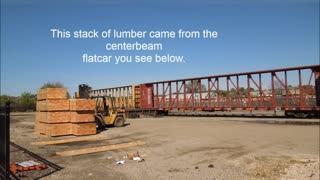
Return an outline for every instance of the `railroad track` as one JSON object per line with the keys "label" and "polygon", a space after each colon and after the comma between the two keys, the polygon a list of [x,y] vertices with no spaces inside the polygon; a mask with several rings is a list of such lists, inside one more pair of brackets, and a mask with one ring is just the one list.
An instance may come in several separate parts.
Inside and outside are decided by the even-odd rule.
{"label": "railroad track", "polygon": [[283,115],[275,115],[265,114],[267,115],[261,114],[227,114],[217,114],[195,113],[184,113],[186,114],[180,113],[170,113],[166,116],[190,117],[225,117],[248,118],[278,118],[285,119],[287,118]]}
{"label": "railroad track", "polygon": [[[170,113],[166,116],[177,117],[222,117],[227,118],[228,121],[241,122],[253,123],[270,124],[276,124],[305,125],[320,125],[320,120],[315,118],[314,119],[306,118],[287,118],[286,116],[282,115],[259,114],[207,114],[203,113],[199,114],[193,114],[189,113],[185,114],[180,113],[176,113],[170,114]],[[234,118],[239,118],[237,119],[232,119]]]}

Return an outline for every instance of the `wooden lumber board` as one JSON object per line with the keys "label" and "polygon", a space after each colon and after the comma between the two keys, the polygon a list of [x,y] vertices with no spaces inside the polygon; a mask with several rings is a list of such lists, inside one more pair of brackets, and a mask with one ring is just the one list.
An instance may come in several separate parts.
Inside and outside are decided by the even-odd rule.
{"label": "wooden lumber board", "polygon": [[72,133],[72,124],[70,123],[62,123],[56,124],[40,123],[40,128],[41,126],[40,133],[43,134],[50,136],[54,136],[71,135]]}
{"label": "wooden lumber board", "polygon": [[71,99],[69,100],[70,102],[70,110],[73,111],[94,111],[95,109],[96,104],[96,100],[94,99]]}
{"label": "wooden lumber board", "polygon": [[73,135],[81,136],[84,135],[92,135],[96,134],[96,125],[93,121],[93,123],[51,123],[35,122],[35,132],[38,133],[44,134],[50,136],[54,136]]}
{"label": "wooden lumber board", "polygon": [[96,123],[72,123],[72,134],[75,135],[89,135],[96,134]]}
{"label": "wooden lumber board", "polygon": [[47,145],[60,144],[74,142],[88,141],[99,140],[107,139],[107,136],[103,135],[94,135],[92,136],[78,137],[74,138],[70,138],[57,140],[49,141],[33,142],[30,144],[35,145]]}
{"label": "wooden lumber board", "polygon": [[35,135],[40,138],[45,138],[50,137],[50,136],[43,134],[42,134],[38,132],[34,132],[34,136]]}
{"label": "wooden lumber board", "polygon": [[39,122],[39,121],[40,115],[39,117],[39,112],[37,111],[35,115],[35,122]]}
{"label": "wooden lumber board", "polygon": [[41,126],[40,122],[38,122],[36,121],[34,125],[34,130],[36,133],[40,133],[41,127]]}
{"label": "wooden lumber board", "polygon": [[37,120],[37,121],[45,123],[65,123],[70,122],[70,112],[68,111],[60,111],[56,112],[52,111],[50,112],[36,112]]}
{"label": "wooden lumber board", "polygon": [[63,100],[67,99],[67,90],[64,88],[45,88],[47,89],[42,89],[38,90],[37,94],[37,98],[38,102],[40,100],[59,100],[57,99]]}
{"label": "wooden lumber board", "polygon": [[71,111],[70,114],[70,122],[74,123],[91,122],[95,122],[94,111]]}
{"label": "wooden lumber board", "polygon": [[39,132],[39,127],[38,123],[40,123],[35,121],[34,126],[34,132],[37,133]]}
{"label": "wooden lumber board", "polygon": [[101,152],[105,151],[118,149],[131,147],[144,145],[145,143],[146,142],[139,141],[135,141],[133,142],[118,144],[111,145],[96,147],[88,148],[75,150],[65,151],[60,152],[56,152],[57,155],[64,156],[68,156],[79,155],[92,153]]}
{"label": "wooden lumber board", "polygon": [[34,125],[36,125],[36,132],[42,134],[46,134],[46,128],[43,123],[38,122]]}
{"label": "wooden lumber board", "polygon": [[56,111],[50,111],[46,112],[42,111],[43,112],[36,112],[36,122],[51,123],[65,123],[69,122],[76,123],[91,122],[95,122],[94,112],[92,111],[81,111],[77,112],[71,111],[73,112],[67,111],[60,111],[54,112]]}
{"label": "wooden lumber board", "polygon": [[68,111],[70,107],[69,107],[70,105],[69,100],[44,100],[42,101],[37,101],[36,106],[37,111]]}
{"label": "wooden lumber board", "polygon": [[34,130],[36,133],[40,133],[39,130],[39,122],[40,124],[39,119],[40,118],[38,112],[36,112],[35,117]]}

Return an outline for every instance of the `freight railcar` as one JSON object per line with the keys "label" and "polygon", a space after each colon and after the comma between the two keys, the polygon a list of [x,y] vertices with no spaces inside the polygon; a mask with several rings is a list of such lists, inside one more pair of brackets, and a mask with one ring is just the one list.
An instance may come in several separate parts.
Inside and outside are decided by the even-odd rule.
{"label": "freight railcar", "polygon": [[320,65],[304,66],[276,69],[210,76],[171,80],[146,83],[140,84],[92,90],[88,85],[83,84],[79,86],[79,94],[81,97],[100,96],[113,96],[116,108],[125,108],[129,117],[145,115],[156,115],[160,114],[165,115],[172,111],[231,111],[235,110],[240,111],[249,111],[251,112],[256,110],[267,111],[284,110],[285,116],[302,118],[311,117],[319,117],[320,111]]}

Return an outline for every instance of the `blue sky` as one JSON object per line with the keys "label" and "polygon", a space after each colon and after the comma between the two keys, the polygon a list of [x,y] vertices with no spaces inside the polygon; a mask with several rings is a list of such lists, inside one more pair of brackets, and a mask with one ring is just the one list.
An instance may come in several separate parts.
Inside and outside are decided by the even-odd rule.
{"label": "blue sky", "polygon": [[[101,88],[164,80],[250,71],[296,66],[319,64],[319,0],[302,0],[266,1],[240,0],[236,2],[230,0],[224,1],[211,1],[207,0],[193,1],[131,1],[127,0],[106,2],[102,0],[86,1],[49,1],[31,0],[27,2],[18,0],[2,0],[1,5],[1,94],[18,95],[25,91],[35,93],[42,84],[49,81],[60,81],[68,87],[69,92],[73,94],[77,89],[78,84],[87,83],[94,88]],[[105,44],[109,42],[121,42],[127,40],[99,39],[52,39],[50,28],[66,29],[71,31],[96,29],[100,31],[110,29],[127,30],[132,29],[145,31],[156,30],[198,30],[207,29],[219,31],[219,39],[184,39],[162,40],[157,41],[148,39],[140,40],[134,40],[140,42],[162,42],[164,49],[160,52],[109,52],[104,49]],[[137,55],[162,54],[183,55],[186,59],[185,63],[144,64],[132,63],[116,65],[112,63],[82,63],[82,53],[105,55]]]}

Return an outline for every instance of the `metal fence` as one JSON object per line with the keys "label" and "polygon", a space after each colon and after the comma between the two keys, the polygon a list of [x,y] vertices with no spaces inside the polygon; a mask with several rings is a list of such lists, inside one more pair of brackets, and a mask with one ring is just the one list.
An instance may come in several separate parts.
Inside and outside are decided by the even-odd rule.
{"label": "metal fence", "polygon": [[0,123],[0,179],[8,179],[9,177],[9,153],[10,139],[9,135],[10,135],[9,131],[10,115],[10,104],[8,101],[5,106],[6,107],[1,107]]}

